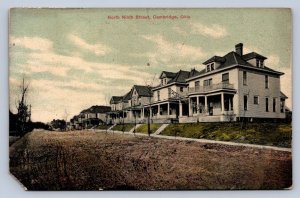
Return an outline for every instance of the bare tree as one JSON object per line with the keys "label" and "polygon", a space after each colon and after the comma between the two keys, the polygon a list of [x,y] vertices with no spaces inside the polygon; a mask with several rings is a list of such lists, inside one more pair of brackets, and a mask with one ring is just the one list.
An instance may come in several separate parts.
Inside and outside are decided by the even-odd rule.
{"label": "bare tree", "polygon": [[17,133],[19,136],[23,136],[28,132],[32,131],[31,118],[31,106],[32,105],[28,104],[27,97],[29,89],[29,83],[25,83],[25,80],[23,76],[21,87],[20,85],[20,88],[21,96],[17,104],[17,116],[16,127]]}

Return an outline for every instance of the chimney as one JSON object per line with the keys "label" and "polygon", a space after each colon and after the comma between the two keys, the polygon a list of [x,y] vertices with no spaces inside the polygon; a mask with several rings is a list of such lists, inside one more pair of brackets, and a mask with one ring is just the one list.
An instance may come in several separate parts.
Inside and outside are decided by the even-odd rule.
{"label": "chimney", "polygon": [[243,43],[238,43],[240,44],[235,45],[235,49],[236,53],[240,55],[241,57],[243,54]]}

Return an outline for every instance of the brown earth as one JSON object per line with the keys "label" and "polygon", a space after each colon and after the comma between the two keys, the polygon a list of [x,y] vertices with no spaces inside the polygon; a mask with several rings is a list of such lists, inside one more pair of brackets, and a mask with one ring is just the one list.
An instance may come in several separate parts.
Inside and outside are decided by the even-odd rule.
{"label": "brown earth", "polygon": [[88,132],[32,132],[16,142],[10,148],[10,171],[28,190],[112,190],[117,189],[122,190],[157,190],[180,189],[276,189],[289,188],[292,184],[292,157],[290,152],[279,151],[246,147],[204,143],[189,141],[170,140],[148,137],[136,137],[129,135]]}

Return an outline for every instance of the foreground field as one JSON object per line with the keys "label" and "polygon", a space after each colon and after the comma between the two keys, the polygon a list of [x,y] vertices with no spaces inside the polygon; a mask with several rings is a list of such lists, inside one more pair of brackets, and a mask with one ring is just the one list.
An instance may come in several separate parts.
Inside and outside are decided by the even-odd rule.
{"label": "foreground field", "polygon": [[208,144],[188,141],[170,140],[155,138],[116,134],[88,132],[32,132],[16,142],[10,148],[10,170],[29,190],[97,190],[101,189],[108,190],[118,189],[141,190],[180,189],[278,189],[291,187],[292,182],[292,167],[291,152],[268,150],[238,146],[234,146],[215,144]]}

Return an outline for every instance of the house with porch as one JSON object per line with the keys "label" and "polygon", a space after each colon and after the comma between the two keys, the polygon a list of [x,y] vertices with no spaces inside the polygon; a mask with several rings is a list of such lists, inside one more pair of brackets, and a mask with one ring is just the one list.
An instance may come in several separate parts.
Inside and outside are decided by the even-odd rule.
{"label": "house with porch", "polygon": [[160,84],[152,89],[153,93],[153,100],[148,104],[144,105],[145,111],[150,112],[152,122],[161,123],[178,122],[179,117],[184,115],[188,116],[188,104],[187,97],[188,85],[185,80],[190,77],[191,74],[198,73],[194,68],[191,72],[181,70],[175,73],[175,72],[162,71],[162,72],[159,78]]}
{"label": "house with porch", "polygon": [[76,115],[71,119],[70,120],[70,124],[72,129],[78,129],[87,128],[101,124],[103,124],[107,122],[107,112],[109,112],[111,111],[111,107],[109,106],[95,105],[83,110],[78,114],[80,115]]}
{"label": "house with porch", "polygon": [[187,96],[189,101],[189,115],[186,117],[182,117],[182,121],[187,122],[203,122],[236,121],[240,121],[245,119],[250,121],[261,120],[273,120],[285,118],[284,108],[286,96],[280,92],[280,78],[284,73],[272,69],[265,65],[265,61],[267,58],[255,52],[243,54],[243,44],[240,43],[235,46],[235,51],[230,52],[223,56],[214,56],[203,63],[205,68],[186,79],[188,86]]}
{"label": "house with porch", "polygon": [[129,92],[125,94],[126,95],[120,97],[118,96],[113,96],[110,101],[110,103],[112,107],[112,111],[107,114],[109,114],[110,122],[114,124],[117,123],[117,124],[126,123],[144,123],[145,121],[144,112],[145,114],[144,107],[145,105],[150,103],[152,95],[152,88],[148,86],[138,85],[134,85]]}

